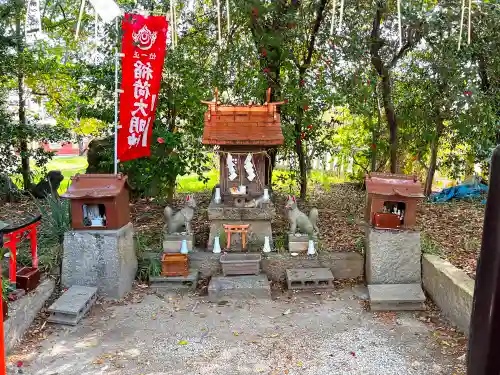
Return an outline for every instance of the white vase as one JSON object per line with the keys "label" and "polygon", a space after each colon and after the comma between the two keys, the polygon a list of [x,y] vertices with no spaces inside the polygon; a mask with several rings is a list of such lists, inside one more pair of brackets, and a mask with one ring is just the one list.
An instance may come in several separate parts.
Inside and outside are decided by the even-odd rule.
{"label": "white vase", "polygon": [[215,194],[214,199],[215,203],[217,204],[221,203],[221,199],[220,188],[217,187],[215,190]]}
{"label": "white vase", "polygon": [[221,248],[220,243],[219,236],[215,236],[214,240],[213,253],[217,254],[220,253],[221,253]]}
{"label": "white vase", "polygon": [[271,252],[270,241],[269,236],[265,236],[264,241],[263,252],[266,253],[267,253]]}
{"label": "white vase", "polygon": [[310,255],[314,255],[316,252],[314,246],[314,240],[309,240],[307,254]]}
{"label": "white vase", "polygon": [[269,196],[269,191],[266,187],[264,190],[263,199],[265,201],[269,201],[270,197]]}
{"label": "white vase", "polygon": [[183,254],[188,254],[189,251],[187,245],[187,240],[183,239],[181,245],[180,253]]}

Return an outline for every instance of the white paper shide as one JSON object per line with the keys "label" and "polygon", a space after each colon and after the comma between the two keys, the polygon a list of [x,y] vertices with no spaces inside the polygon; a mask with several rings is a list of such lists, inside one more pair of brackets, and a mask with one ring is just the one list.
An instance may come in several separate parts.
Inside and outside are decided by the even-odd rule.
{"label": "white paper shide", "polygon": [[247,173],[247,179],[252,182],[256,175],[255,174],[254,166],[252,162],[252,155],[249,153],[246,158],[245,161],[244,166],[245,170]]}
{"label": "white paper shide", "polygon": [[237,178],[236,167],[236,159],[235,161],[230,153],[228,153],[226,162],[229,173],[229,180],[233,181],[233,180]]}

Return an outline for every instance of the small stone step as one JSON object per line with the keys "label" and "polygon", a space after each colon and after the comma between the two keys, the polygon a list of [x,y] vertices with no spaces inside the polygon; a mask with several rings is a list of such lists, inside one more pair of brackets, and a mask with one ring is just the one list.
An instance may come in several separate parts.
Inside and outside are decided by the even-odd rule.
{"label": "small stone step", "polygon": [[208,287],[208,291],[209,301],[216,302],[223,298],[238,299],[244,299],[261,298],[270,299],[270,283],[265,274],[259,275],[226,276],[218,276],[212,277]]}
{"label": "small stone step", "polygon": [[334,278],[332,273],[330,269],[326,268],[304,268],[300,269],[286,269],[286,277],[289,290],[296,289],[320,289],[333,288],[333,282]]}
{"label": "small stone step", "polygon": [[49,307],[48,311],[50,315],[48,319],[49,322],[70,325],[76,325],[90,309],[97,299],[97,287],[76,286],[76,285],[71,287]]}
{"label": "small stone step", "polygon": [[154,289],[158,292],[166,291],[185,290],[192,290],[196,288],[198,279],[199,271],[196,269],[190,269],[188,276],[182,276],[168,277],[162,276],[154,277],[150,277],[150,287]]}
{"label": "small stone step", "polygon": [[413,311],[417,311],[426,309],[424,303],[426,299],[422,289],[421,284],[415,283],[417,284],[390,284],[368,285],[369,298],[370,302],[370,307],[372,311],[396,311],[400,310]]}

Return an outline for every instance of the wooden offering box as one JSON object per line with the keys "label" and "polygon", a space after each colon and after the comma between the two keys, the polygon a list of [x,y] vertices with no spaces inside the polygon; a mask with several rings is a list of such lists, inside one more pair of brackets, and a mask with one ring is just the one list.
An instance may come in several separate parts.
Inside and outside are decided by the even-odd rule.
{"label": "wooden offering box", "polygon": [[88,174],[82,175],[78,174],[72,178],[72,184],[62,196],[70,200],[71,204],[72,228],[79,230],[83,229],[102,230],[116,230],[126,225],[130,222],[129,199],[129,194],[127,181],[127,177],[121,174]]}
{"label": "wooden offering box", "polygon": [[29,267],[22,267],[16,274],[16,289],[24,289],[26,293],[35,289],[38,285],[40,281],[40,273],[38,269]]}
{"label": "wooden offering box", "polygon": [[378,228],[400,229],[413,229],[416,223],[416,213],[417,203],[424,198],[423,189],[416,176],[396,174],[370,173],[365,178],[367,193],[367,201],[365,215],[365,221]]}
{"label": "wooden offering box", "polygon": [[161,268],[162,266],[161,276],[172,277],[178,276],[182,276],[187,277],[189,274],[189,266],[188,257],[186,254],[172,253],[163,253],[161,260]]}

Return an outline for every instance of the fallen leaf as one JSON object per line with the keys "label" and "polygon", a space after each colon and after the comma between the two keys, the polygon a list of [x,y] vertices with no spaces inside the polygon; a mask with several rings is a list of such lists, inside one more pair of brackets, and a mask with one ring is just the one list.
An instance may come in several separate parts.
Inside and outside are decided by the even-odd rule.
{"label": "fallen leaf", "polygon": [[239,332],[237,331],[233,331],[233,335],[235,336],[239,336]]}
{"label": "fallen leaf", "polygon": [[303,363],[304,362],[301,361],[297,362],[297,366],[300,367],[304,366],[303,365]]}
{"label": "fallen leaf", "polygon": [[182,345],[187,345],[188,343],[188,341],[182,340],[177,344]]}

